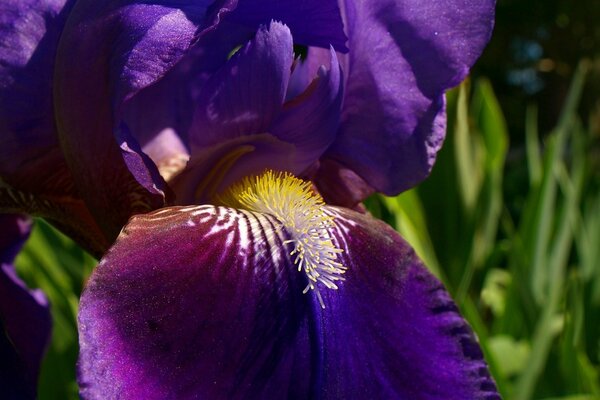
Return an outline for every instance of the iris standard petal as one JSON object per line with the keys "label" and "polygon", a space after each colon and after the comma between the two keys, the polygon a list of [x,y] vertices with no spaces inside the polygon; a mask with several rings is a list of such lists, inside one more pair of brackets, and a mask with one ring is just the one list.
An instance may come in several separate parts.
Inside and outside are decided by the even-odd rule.
{"label": "iris standard petal", "polygon": [[306,166],[297,166],[294,142],[288,143],[285,137],[281,138],[270,134],[271,126],[282,110],[293,59],[292,38],[288,27],[274,21],[269,27],[261,27],[253,40],[241,49],[218,71],[205,84],[199,97],[189,134],[191,157],[184,171],[170,182],[176,194],[178,204],[200,203],[210,199],[213,195],[249,173],[260,173],[266,168],[286,169],[297,173]]}
{"label": "iris standard petal", "polygon": [[287,235],[275,218],[264,214],[210,206],[170,208],[133,218],[92,276],[82,297],[80,317],[80,343],[79,380],[83,399],[110,398],[181,399],[204,398],[366,398],[463,400],[468,399],[500,399],[472,332],[441,285],[423,266],[406,243],[390,227],[369,217],[346,210],[326,208],[335,219],[334,239],[344,251],[341,260],[348,269],[337,290],[321,288],[325,308],[321,308],[315,292],[301,293],[308,281],[291,259]]}
{"label": "iris standard petal", "polygon": [[121,129],[122,103],[138,91],[158,80],[180,60],[188,49],[206,29],[210,29],[218,18],[220,6],[228,2],[219,0],[210,14],[206,12],[213,1],[180,2],[167,0],[149,3],[132,3],[128,1],[104,2],[81,0],[76,3],[71,12],[60,41],[56,61],[55,86],[56,114],[61,140],[69,165],[74,172],[76,185],[108,237],[114,238],[131,214],[163,206],[168,196],[165,183],[154,165],[141,156],[132,155],[139,147],[130,136],[125,140]]}
{"label": "iris standard petal", "polygon": [[315,75],[311,76],[312,81],[303,92],[284,104],[282,112],[274,122],[270,130],[278,138],[295,145],[298,153],[296,163],[298,163],[297,171],[301,172],[311,164],[318,160],[335,139],[339,122],[343,93],[343,81],[342,72],[338,63],[335,51],[331,48],[329,54],[330,59],[327,60],[328,70],[324,65],[319,67]]}
{"label": "iris standard petal", "polygon": [[12,263],[14,258],[29,234],[31,222],[23,216],[2,214],[0,218],[0,390],[2,397],[11,400],[34,399],[36,395],[37,380],[40,364],[50,338],[51,320],[46,297],[38,290],[29,290],[16,274]]}
{"label": "iris standard petal", "polygon": [[337,0],[280,0],[276,1],[268,0],[241,0],[233,12],[226,17],[227,21],[237,23],[251,27],[254,31],[260,24],[268,24],[273,20],[282,22],[289,26],[294,36],[295,43],[310,46],[315,46],[326,48],[332,46],[339,51],[348,52],[340,11]]}
{"label": "iris standard petal", "polygon": [[238,51],[233,56],[222,69],[215,73],[202,89],[190,131],[190,139],[192,152],[200,148],[220,143],[243,135],[268,132],[273,121],[279,113],[284,100],[293,61],[293,43],[289,28],[281,23],[273,22],[268,27],[261,27],[256,34],[255,38]]}
{"label": "iris standard petal", "polygon": [[[204,85],[211,75],[224,66],[232,52],[252,39],[261,25],[268,25],[273,21],[279,21],[290,27],[295,42],[327,47],[333,42],[338,50],[343,50],[346,38],[344,34],[338,6],[335,1],[269,2],[249,0],[238,3],[234,1],[213,6],[222,10],[218,22],[210,30],[206,30],[195,44],[188,49],[185,56],[159,81],[128,99],[124,106],[124,119],[132,134],[138,141],[143,151],[150,156],[159,167],[163,176],[171,178],[173,169],[172,160],[181,166],[182,152],[178,149],[168,152],[158,150],[154,144],[158,136],[168,136],[188,145],[188,131],[194,109]],[[298,90],[302,92],[316,75],[315,69],[304,86]],[[164,164],[171,164],[166,173],[162,172]],[[150,107],[155,111],[149,115],[147,111]],[[325,52],[329,60],[329,51]]]}
{"label": "iris standard petal", "polygon": [[346,0],[344,8],[345,22],[351,51],[342,66],[347,67],[347,84],[340,133],[329,153],[328,157],[355,171],[374,188],[389,195],[396,194],[417,184],[428,175],[445,135],[444,91],[460,82],[481,53],[491,34],[493,23],[495,0],[461,0],[437,2],[383,0],[379,1],[362,1]]}

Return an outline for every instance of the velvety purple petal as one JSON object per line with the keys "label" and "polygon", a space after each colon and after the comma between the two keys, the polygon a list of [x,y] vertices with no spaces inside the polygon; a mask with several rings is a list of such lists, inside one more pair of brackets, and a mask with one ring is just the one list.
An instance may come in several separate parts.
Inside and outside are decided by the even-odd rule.
{"label": "velvety purple petal", "polygon": [[61,140],[69,165],[74,172],[77,186],[108,237],[114,238],[130,215],[162,206],[166,203],[166,186],[155,165],[140,154],[134,155],[140,147],[129,138],[123,141],[122,119],[122,104],[138,91],[154,83],[165,75],[185,54],[188,48],[208,29],[218,22],[221,6],[225,7],[229,1],[217,2],[208,14],[207,10],[213,1],[180,2],[167,0],[153,3],[132,3],[128,1],[100,2],[93,0],[80,0],[73,8],[61,38],[56,59],[55,89],[56,113]]}
{"label": "velvety purple petal", "polygon": [[36,395],[37,380],[41,361],[50,338],[51,324],[51,319],[46,298],[40,290],[28,290],[24,283],[20,280],[11,264],[14,258],[29,234],[31,222],[23,216],[2,214],[0,219],[0,391],[4,399],[34,399]]}
{"label": "velvety purple petal", "polygon": [[445,90],[459,83],[466,75],[488,41],[492,30],[495,0],[455,0],[447,2],[400,1],[390,0],[370,2],[346,0],[344,11],[350,51],[347,62],[347,86],[340,133],[328,156],[356,172],[376,189],[390,195],[398,193],[415,185],[428,175],[445,135],[445,113],[443,95]]}
{"label": "velvety purple petal", "polygon": [[235,22],[255,28],[260,25],[266,25],[273,20],[282,22],[289,26],[294,38],[294,42],[309,46],[317,46],[325,48],[332,46],[339,51],[347,51],[346,42],[339,6],[336,0],[305,0],[301,1],[293,0],[246,0],[240,2],[234,11],[226,17],[227,21]]}
{"label": "velvety purple petal", "polygon": [[[310,306],[306,296],[301,295],[304,282],[296,279],[295,267],[283,256],[281,239],[273,233],[274,221],[270,218],[209,206],[164,209],[148,215],[135,216],[93,274],[81,299],[79,379],[82,399],[124,398],[171,399],[260,397],[262,393],[273,395],[262,398],[306,397],[310,385],[311,356],[306,315]],[[273,263],[272,257],[278,257],[279,263]]]}
{"label": "velvety purple petal", "polygon": [[203,206],[170,208],[133,218],[92,276],[82,298],[80,313],[80,340],[79,381],[83,399],[140,397],[147,399],[236,398],[379,398],[427,400],[500,399],[475,338],[442,285],[425,269],[412,250],[390,227],[370,217],[346,210],[327,208],[336,217],[335,240],[345,250],[340,259],[349,268],[338,290],[320,289],[326,308],[321,308],[315,293],[301,294],[308,280],[291,261],[285,233],[271,216],[219,207]]}
{"label": "velvety purple petal", "polygon": [[267,133],[273,121],[279,113],[285,96],[293,59],[292,37],[288,28],[280,23],[272,22],[268,28],[263,27],[258,30],[254,39],[238,51],[223,68],[213,75],[203,88],[199,99],[190,132],[190,140],[192,153],[206,147],[220,143],[244,135]]}
{"label": "velvety purple petal", "polygon": [[295,145],[298,155],[296,162],[304,166],[297,169],[303,170],[319,159],[335,138],[340,116],[343,94],[342,81],[342,72],[337,61],[336,53],[332,48],[330,52],[329,71],[323,65],[318,69],[313,81],[302,94],[285,103],[282,112],[274,122],[270,130],[278,138]]}
{"label": "velvety purple petal", "polygon": [[379,398],[460,400],[465,399],[500,400],[476,339],[442,284],[427,271],[408,244],[389,226],[369,216],[342,209],[334,209],[337,225],[334,235],[342,248],[347,249],[340,257],[348,269],[338,291],[322,290],[325,307],[318,319],[318,329],[322,334],[322,384],[325,398]]}

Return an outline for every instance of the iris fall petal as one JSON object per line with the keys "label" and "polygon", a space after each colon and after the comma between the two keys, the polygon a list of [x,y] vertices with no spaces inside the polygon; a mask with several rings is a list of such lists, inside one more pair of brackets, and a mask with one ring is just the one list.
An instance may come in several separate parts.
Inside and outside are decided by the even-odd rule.
{"label": "iris fall petal", "polygon": [[212,206],[169,208],[133,218],[93,275],[81,299],[79,379],[84,399],[109,398],[181,399],[204,398],[378,398],[418,399],[500,399],[472,332],[441,285],[423,266],[406,243],[388,226],[369,217],[346,210],[327,207],[327,212],[335,216],[334,239],[344,251],[340,259],[348,269],[337,290],[321,288],[325,308],[321,307],[314,292],[302,293],[308,278],[296,269],[285,243],[286,235],[274,218],[264,214]]}

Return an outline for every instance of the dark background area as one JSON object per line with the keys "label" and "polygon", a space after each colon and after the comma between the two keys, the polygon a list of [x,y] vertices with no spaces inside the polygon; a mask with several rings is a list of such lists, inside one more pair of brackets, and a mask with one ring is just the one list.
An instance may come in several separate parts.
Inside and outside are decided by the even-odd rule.
{"label": "dark background area", "polygon": [[497,19],[492,39],[473,72],[473,76],[486,76],[491,79],[505,115],[511,115],[508,119],[511,140],[515,145],[522,142],[526,107],[530,103],[538,104],[540,131],[545,133],[555,126],[570,82],[578,62],[584,58],[596,61],[581,102],[582,118],[593,119],[592,134],[599,135],[600,131],[598,96],[600,89],[600,70],[598,57],[600,53],[600,0],[500,0],[497,4]]}

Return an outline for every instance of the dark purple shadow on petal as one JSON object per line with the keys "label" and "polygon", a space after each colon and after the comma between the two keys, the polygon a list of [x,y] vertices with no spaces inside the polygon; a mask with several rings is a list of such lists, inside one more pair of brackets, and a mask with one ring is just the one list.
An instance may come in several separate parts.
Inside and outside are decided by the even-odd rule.
{"label": "dark purple shadow on petal", "polygon": [[463,80],[489,39],[493,24],[494,0],[479,1],[463,0],[433,3],[414,0],[402,2],[387,0],[376,2],[360,2],[346,1],[345,13],[350,52],[342,65],[347,67],[347,87],[340,132],[328,155],[332,159],[355,171],[377,190],[392,195],[412,187],[428,175],[445,134],[444,125],[443,92]]}
{"label": "dark purple shadow on petal", "polygon": [[25,216],[1,214],[0,219],[0,391],[2,398],[11,399],[35,399],[37,383],[40,364],[50,338],[51,320],[47,301],[41,290],[29,290],[16,274],[12,263],[16,255],[29,235],[31,223]]}
{"label": "dark purple shadow on petal", "polygon": [[281,21],[290,27],[294,37],[294,42],[309,46],[316,46],[326,48],[333,46],[337,51],[347,52],[346,41],[338,2],[334,0],[280,0],[276,1],[266,0],[247,0],[240,1],[237,7],[226,19],[230,21],[253,27],[269,23],[273,20]]}
{"label": "dark purple shadow on petal", "polygon": [[309,177],[314,183],[327,204],[337,205],[353,209],[362,201],[373,193],[374,189],[352,170],[341,165],[333,160],[326,158],[320,161],[317,171]]}
{"label": "dark purple shadow on petal", "polygon": [[349,269],[338,291],[321,290],[326,307],[318,316],[324,332],[323,398],[379,398],[459,400],[470,399],[500,399],[474,335],[441,283],[430,274],[403,239],[390,227],[368,216],[342,209],[337,209],[335,238],[346,251],[342,255],[342,261]]}

